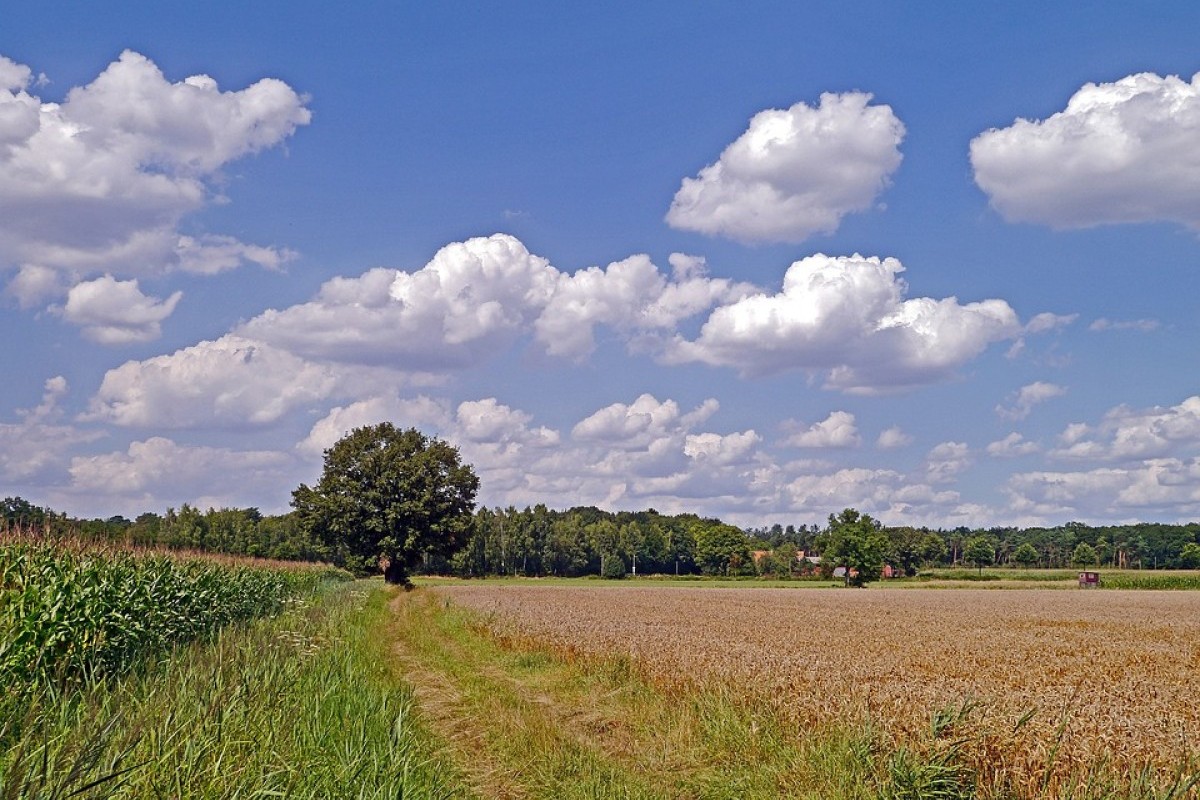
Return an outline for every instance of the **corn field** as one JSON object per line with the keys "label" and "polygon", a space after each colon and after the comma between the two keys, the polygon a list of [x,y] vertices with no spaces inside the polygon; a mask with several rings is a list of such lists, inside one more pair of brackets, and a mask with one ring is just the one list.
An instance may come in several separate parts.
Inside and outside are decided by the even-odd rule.
{"label": "corn field", "polygon": [[68,684],[122,672],[141,659],[184,642],[208,636],[228,624],[278,612],[288,597],[313,588],[335,572],[326,568],[271,568],[251,563],[97,547],[73,542],[47,541],[24,533],[0,539],[0,686],[19,694],[22,688],[47,683]]}

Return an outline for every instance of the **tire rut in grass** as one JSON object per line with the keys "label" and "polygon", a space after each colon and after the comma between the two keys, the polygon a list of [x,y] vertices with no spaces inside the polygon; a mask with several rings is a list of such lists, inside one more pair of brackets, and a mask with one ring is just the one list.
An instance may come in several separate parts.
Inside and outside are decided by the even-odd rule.
{"label": "tire rut in grass", "polygon": [[[496,664],[476,655],[453,636],[421,637],[435,625],[429,598],[399,596],[392,605],[400,620],[399,629],[414,632],[411,639],[398,634],[396,648],[422,712],[433,729],[451,746],[473,789],[484,797],[515,798],[544,795],[548,787],[539,784],[549,762],[569,750],[589,757],[608,778],[624,783],[623,772],[636,784],[648,777],[637,762],[638,741],[619,714],[605,712],[603,697],[584,697],[580,703],[566,702],[554,689],[539,685],[540,668],[526,673],[512,663]],[[515,766],[492,748],[505,738],[504,725],[515,725],[538,742],[546,742],[545,753],[529,752],[526,762]],[[485,693],[488,702],[502,705],[502,711],[492,714],[480,708],[480,695]],[[628,796],[659,796],[659,792],[631,787]],[[459,675],[453,674],[454,667],[439,669],[438,664],[458,665]],[[423,651],[423,647],[436,647],[437,653]]]}
{"label": "tire rut in grass", "polygon": [[[448,745],[454,761],[463,772],[471,790],[476,795],[497,800],[524,800],[528,795],[507,768],[491,755],[484,728],[468,712],[466,700],[450,677],[426,667],[416,651],[403,635],[397,635],[394,650],[402,665],[404,677],[413,688],[414,696],[423,718],[438,737]],[[390,604],[398,618],[412,612],[405,604],[413,602],[412,598],[400,595]]]}

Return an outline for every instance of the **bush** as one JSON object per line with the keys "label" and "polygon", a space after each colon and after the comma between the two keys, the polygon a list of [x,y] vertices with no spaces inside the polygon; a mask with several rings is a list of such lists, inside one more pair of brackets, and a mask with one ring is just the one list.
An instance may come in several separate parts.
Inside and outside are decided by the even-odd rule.
{"label": "bush", "polygon": [[605,579],[624,579],[627,575],[626,567],[622,557],[616,554],[609,554],[604,557],[601,570],[601,577]]}

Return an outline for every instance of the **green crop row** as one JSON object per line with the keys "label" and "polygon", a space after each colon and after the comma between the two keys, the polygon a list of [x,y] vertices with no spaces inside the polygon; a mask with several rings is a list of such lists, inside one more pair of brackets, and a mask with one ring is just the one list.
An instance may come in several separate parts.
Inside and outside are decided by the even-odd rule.
{"label": "green crop row", "polygon": [[21,539],[0,542],[0,686],[27,686],[44,682],[71,683],[124,671],[140,659],[184,642],[208,636],[228,624],[278,612],[289,598],[308,592],[337,573],[329,569],[284,569],[148,553],[96,549]]}

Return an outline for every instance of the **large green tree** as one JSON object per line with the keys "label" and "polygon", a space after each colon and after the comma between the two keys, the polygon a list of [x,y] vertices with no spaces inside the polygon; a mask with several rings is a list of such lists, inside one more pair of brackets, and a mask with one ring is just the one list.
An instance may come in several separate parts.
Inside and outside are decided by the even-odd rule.
{"label": "large green tree", "polygon": [[890,544],[888,537],[877,520],[848,507],[838,515],[829,517],[829,528],[822,537],[822,563],[831,567],[846,567],[846,585],[860,586],[881,576],[883,566]]}
{"label": "large green tree", "polygon": [[387,423],[354,429],[325,452],[323,473],[315,488],[303,484],[293,492],[293,505],[303,526],[328,547],[336,563],[366,574],[385,564],[384,576],[389,582],[407,585],[409,572],[427,557],[450,558],[467,540],[479,481],[471,466],[461,462],[458,450],[440,439],[428,437],[414,428],[401,430]]}
{"label": "large green tree", "polygon": [[1081,542],[1073,549],[1072,560],[1073,564],[1079,566],[1091,566],[1098,563],[1097,551],[1090,545],[1085,542]]}
{"label": "large green tree", "polygon": [[977,567],[981,576],[983,566],[994,564],[995,545],[987,536],[975,536],[966,541],[963,552],[963,559]]}
{"label": "large green tree", "polygon": [[1039,561],[1040,557],[1035,547],[1030,542],[1024,542],[1017,547],[1012,556],[1013,560],[1025,567],[1031,567]]}
{"label": "large green tree", "polygon": [[748,541],[744,533],[734,526],[715,522],[703,521],[696,526],[695,537],[695,561],[706,575],[726,575],[737,574],[751,565],[751,557]]}

